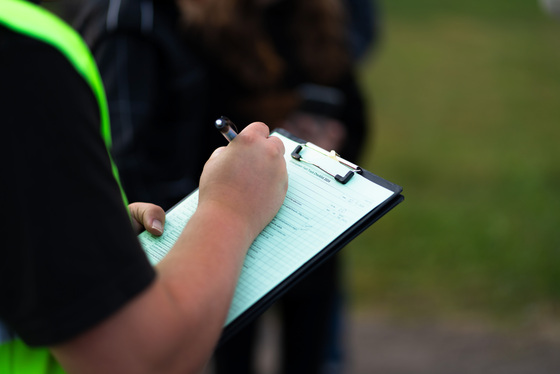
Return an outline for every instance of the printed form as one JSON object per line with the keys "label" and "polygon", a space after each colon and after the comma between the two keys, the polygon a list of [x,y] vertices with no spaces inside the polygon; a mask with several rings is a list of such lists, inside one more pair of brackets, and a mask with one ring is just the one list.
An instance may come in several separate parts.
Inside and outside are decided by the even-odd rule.
{"label": "printed form", "polygon": [[[291,153],[299,143],[280,134],[272,133],[283,141],[286,149],[286,160],[289,178],[289,186],[284,203],[276,216],[254,241],[248,251],[227,319],[226,326],[347,230],[355,223],[376,207],[392,196],[393,192],[357,174],[345,184],[335,181],[333,177],[313,165],[292,159]],[[151,263],[155,264],[160,261],[171,248],[197,207],[198,199],[198,189],[167,213],[164,233],[160,238],[144,232],[139,235],[139,239]],[[319,165],[326,170],[345,175],[349,169],[335,160],[311,149],[305,149],[301,154],[304,159]]]}

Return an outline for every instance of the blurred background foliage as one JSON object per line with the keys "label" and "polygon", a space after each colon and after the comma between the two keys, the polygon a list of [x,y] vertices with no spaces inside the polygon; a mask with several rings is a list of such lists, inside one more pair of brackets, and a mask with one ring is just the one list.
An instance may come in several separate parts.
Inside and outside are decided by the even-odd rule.
{"label": "blurred background foliage", "polygon": [[359,312],[380,313],[399,319],[434,320],[456,319],[477,320],[509,327],[557,322],[560,313],[560,23],[544,11],[537,0],[387,0],[380,3],[383,33],[378,48],[361,63],[361,80],[371,105],[372,129],[368,138],[369,147],[361,162],[369,170],[404,187],[405,201],[354,241],[343,253],[346,259],[353,308]]}

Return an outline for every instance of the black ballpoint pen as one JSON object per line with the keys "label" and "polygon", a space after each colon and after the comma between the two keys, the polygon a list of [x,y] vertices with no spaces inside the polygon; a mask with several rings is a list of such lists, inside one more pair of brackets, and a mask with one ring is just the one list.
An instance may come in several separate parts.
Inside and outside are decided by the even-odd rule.
{"label": "black ballpoint pen", "polygon": [[230,143],[237,135],[237,132],[235,131],[236,127],[234,123],[228,118],[224,116],[221,117],[215,121],[215,126]]}

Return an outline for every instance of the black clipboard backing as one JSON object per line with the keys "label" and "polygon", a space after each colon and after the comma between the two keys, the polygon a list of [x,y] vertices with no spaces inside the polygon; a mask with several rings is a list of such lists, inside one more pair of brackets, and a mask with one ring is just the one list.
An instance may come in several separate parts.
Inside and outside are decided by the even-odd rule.
{"label": "black clipboard backing", "polygon": [[[249,250],[223,332],[218,345],[223,343],[262,313],[299,281],[333,255],[403,200],[401,187],[340,158],[336,153],[323,150],[294,136],[283,129],[272,131],[271,136],[278,136],[285,142],[286,159],[290,181],[285,202],[279,213],[255,241]],[[198,189],[167,211],[166,227],[162,237],[156,237],[146,232],[140,234],[139,239],[150,261],[155,264],[167,254],[198,204]],[[382,197],[372,197],[352,194],[346,195],[345,191],[349,191],[362,184],[382,192]],[[300,237],[311,237],[316,234],[318,244],[306,245],[301,247],[316,247],[296,260]],[[325,222],[335,225],[339,231],[320,233]],[[268,256],[277,263],[262,267],[257,263]],[[348,214],[346,206],[358,206],[359,213]],[[283,261],[290,262],[282,274],[278,274],[278,268],[283,266]],[[289,234],[285,239],[268,239],[276,234],[283,235]],[[307,205],[319,210],[308,216]],[[293,150],[300,145],[307,148],[303,154],[301,148],[292,156]],[[292,251],[295,256],[283,254],[284,247]],[[259,270],[251,270],[252,264],[257,264]],[[255,292],[251,290],[257,284],[260,289]],[[286,217],[295,217],[289,223]],[[334,192],[332,200],[327,195]],[[347,175],[341,178],[335,178],[341,175]],[[312,184],[304,185],[309,180]]]}
{"label": "black clipboard backing", "polygon": [[[360,167],[360,175],[373,183],[377,184],[393,192],[392,196],[386,200],[353,224],[343,235],[339,236],[308,261],[300,266],[297,270],[284,280],[278,284],[256,303],[247,309],[234,320],[226,325],[219,342],[218,347],[267,310],[291,288],[307,275],[343,248],[365,230],[404,200],[403,191],[402,187],[386,180]],[[295,136],[283,129],[275,129],[272,134],[277,133],[298,143],[304,145],[306,141]],[[293,151],[287,148],[285,153],[290,153]]]}

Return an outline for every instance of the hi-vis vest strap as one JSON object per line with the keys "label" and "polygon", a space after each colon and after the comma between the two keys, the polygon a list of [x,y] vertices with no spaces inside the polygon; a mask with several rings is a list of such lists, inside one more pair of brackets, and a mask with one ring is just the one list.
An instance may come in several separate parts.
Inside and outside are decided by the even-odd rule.
{"label": "hi-vis vest strap", "polygon": [[[46,10],[35,5],[22,0],[1,0],[0,5],[0,24],[15,31],[49,44],[60,51],[70,62],[91,88],[97,100],[100,112],[101,123],[100,130],[108,150],[111,146],[111,137],[108,107],[102,81],[93,57],[82,39],[70,26]],[[127,200],[120,183],[116,166],[112,160],[111,161],[114,175],[120,187],[124,202],[128,205]]]}
{"label": "hi-vis vest strap", "polygon": [[[0,0],[0,25],[19,33],[50,45],[62,53],[91,88],[97,100],[100,112],[100,131],[109,152],[111,144],[108,107],[102,82],[94,60],[88,48],[80,37],[71,27],[54,15],[38,6],[22,0]],[[0,321],[0,374],[32,374],[36,373],[49,374],[59,374],[64,372],[54,359],[46,348],[29,348],[23,342],[12,335]],[[113,173],[119,185],[125,206],[127,201],[120,183],[116,167],[111,159]]]}

